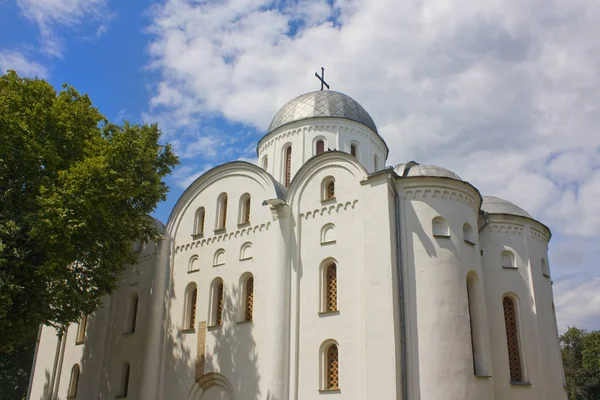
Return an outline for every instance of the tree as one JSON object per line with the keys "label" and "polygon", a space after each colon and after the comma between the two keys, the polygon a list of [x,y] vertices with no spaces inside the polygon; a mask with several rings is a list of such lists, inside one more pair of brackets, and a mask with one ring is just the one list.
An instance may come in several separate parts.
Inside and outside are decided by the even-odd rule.
{"label": "tree", "polygon": [[159,240],[159,232],[147,216],[166,195],[168,188],[162,179],[179,163],[170,146],[159,144],[160,132],[157,125],[135,125],[125,122],[121,125],[111,123],[94,107],[87,95],[81,95],[72,87],[65,84],[59,94],[45,80],[21,78],[12,70],[0,77],[0,352],[10,352],[37,332],[40,323],[60,328],[78,320],[81,315],[91,313],[100,306],[102,297],[112,292],[125,266],[136,262],[136,256],[131,250],[133,242],[139,240]]}
{"label": "tree", "polygon": [[574,327],[570,327],[564,334],[560,336],[561,348],[568,394],[569,400],[593,400],[600,399],[600,331],[594,331],[590,332]]}

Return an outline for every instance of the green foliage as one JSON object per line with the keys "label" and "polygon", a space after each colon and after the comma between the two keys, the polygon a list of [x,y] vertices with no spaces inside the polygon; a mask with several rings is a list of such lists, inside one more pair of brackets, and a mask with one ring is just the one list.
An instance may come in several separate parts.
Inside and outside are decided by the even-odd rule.
{"label": "green foliage", "polygon": [[77,320],[82,313],[90,314],[100,306],[102,297],[112,292],[125,266],[137,260],[131,250],[132,242],[140,239],[159,240],[159,232],[147,216],[166,195],[168,188],[162,180],[178,162],[169,145],[159,145],[160,132],[157,125],[110,124],[93,106],[88,96],[79,94],[74,88],[67,85],[57,94],[53,87],[43,80],[19,78],[13,71],[0,78],[0,352],[11,352],[36,331],[41,323],[59,328]]}
{"label": "green foliage", "polygon": [[565,375],[567,383],[567,391],[569,400],[595,400],[600,399],[600,331],[595,331],[589,332],[571,326],[560,338]]}

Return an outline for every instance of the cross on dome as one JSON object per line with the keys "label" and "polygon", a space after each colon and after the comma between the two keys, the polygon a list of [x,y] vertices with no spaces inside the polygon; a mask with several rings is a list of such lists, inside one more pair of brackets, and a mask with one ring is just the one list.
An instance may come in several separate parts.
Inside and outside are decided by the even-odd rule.
{"label": "cross on dome", "polygon": [[322,72],[320,77],[318,73],[315,73],[315,76],[320,80],[321,84],[321,89],[319,90],[323,90],[323,87],[326,86],[328,90],[331,87],[325,82],[324,77],[324,67],[321,67],[321,70]]}

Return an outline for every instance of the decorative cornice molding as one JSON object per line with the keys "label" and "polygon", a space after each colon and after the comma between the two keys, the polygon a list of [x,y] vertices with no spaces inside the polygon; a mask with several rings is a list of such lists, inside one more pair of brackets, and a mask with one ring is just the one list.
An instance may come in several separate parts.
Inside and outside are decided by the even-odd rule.
{"label": "decorative cornice molding", "polygon": [[539,230],[532,227],[531,228],[531,234],[533,239],[540,241],[546,245],[546,247],[550,239],[548,235],[542,231]]}
{"label": "decorative cornice molding", "polygon": [[325,206],[319,209],[316,209],[299,214],[300,218],[308,219],[310,217],[316,218],[318,214],[318,216],[322,216],[326,214],[329,215],[350,209],[354,209],[358,201],[358,199],[349,202],[333,204],[328,206]]}
{"label": "decorative cornice molding", "polygon": [[506,222],[502,223],[494,223],[492,222],[485,228],[490,230],[493,233],[506,234],[510,234],[523,235],[523,224],[510,223]]}
{"label": "decorative cornice molding", "polygon": [[214,243],[222,242],[240,237],[248,236],[249,235],[258,232],[266,231],[270,228],[271,222],[268,222],[254,226],[246,227],[229,233],[225,233],[206,238],[199,239],[185,244],[179,245],[174,248],[176,253],[187,250],[205,246]]}
{"label": "decorative cornice molding", "polygon": [[[404,189],[404,199],[417,200],[427,199],[428,197],[435,198],[440,198],[444,200],[448,200],[457,201],[467,205],[476,212],[479,210],[479,202],[471,195],[465,191],[463,191],[456,189],[451,189],[447,187],[441,186],[421,185],[423,186],[408,187]],[[458,184],[463,182],[457,181]]]}

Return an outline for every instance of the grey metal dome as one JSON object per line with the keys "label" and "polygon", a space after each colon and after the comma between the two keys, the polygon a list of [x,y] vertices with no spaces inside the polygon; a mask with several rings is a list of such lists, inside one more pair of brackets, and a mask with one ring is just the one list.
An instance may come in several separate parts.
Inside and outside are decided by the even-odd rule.
{"label": "grey metal dome", "polygon": [[485,212],[492,214],[507,214],[525,217],[528,218],[533,219],[531,215],[521,208],[513,203],[494,196],[483,196],[483,202],[480,208]]}
{"label": "grey metal dome", "polygon": [[324,117],[335,117],[348,119],[362,124],[377,133],[377,128],[373,120],[367,112],[360,104],[350,97],[342,93],[329,90],[321,90],[304,94],[295,98],[282,107],[275,115],[269,127],[268,132],[271,132],[280,127],[292,122],[311,118]]}

